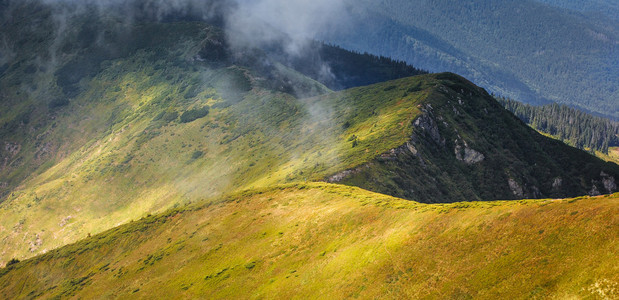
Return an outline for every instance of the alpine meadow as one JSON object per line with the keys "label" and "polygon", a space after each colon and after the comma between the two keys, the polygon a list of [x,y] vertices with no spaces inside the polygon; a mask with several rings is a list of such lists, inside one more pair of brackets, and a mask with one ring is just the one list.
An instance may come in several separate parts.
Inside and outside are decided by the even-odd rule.
{"label": "alpine meadow", "polygon": [[618,6],[612,1],[477,1],[227,0],[0,0],[0,299],[486,299],[619,299],[619,113]]}

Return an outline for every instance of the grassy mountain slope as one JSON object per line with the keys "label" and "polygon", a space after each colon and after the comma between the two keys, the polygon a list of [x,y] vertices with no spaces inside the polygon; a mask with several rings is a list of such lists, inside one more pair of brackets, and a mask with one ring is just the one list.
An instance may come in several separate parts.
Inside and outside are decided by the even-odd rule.
{"label": "grassy mountain slope", "polygon": [[[223,30],[209,23],[199,22],[158,22],[150,17],[140,15],[141,9],[129,7],[137,16],[118,14],[86,5],[77,7],[85,11],[61,14],[58,7],[34,0],[29,2],[6,1],[1,4],[0,50],[0,197],[4,197],[32,173],[44,171],[95,137],[99,138],[129,115],[126,108],[142,110],[142,114],[157,114],[173,105],[192,106],[200,91],[204,91],[203,98],[221,97],[230,100],[227,105],[239,101],[254,85],[270,91],[306,96],[324,93],[328,90],[323,84],[335,89],[364,85],[424,73],[410,66],[384,58],[352,53],[332,46],[316,44],[303,56],[290,59],[279,49],[271,49],[269,53],[255,49],[232,49],[228,47]],[[67,120],[68,114],[71,119],[71,128],[55,128]],[[250,69],[253,73],[254,81],[250,82],[245,74]],[[331,74],[320,69],[330,66]],[[173,117],[173,109],[164,120]],[[306,77],[322,80],[320,83]],[[121,100],[125,106],[117,105]],[[143,1],[135,1],[136,6]]]}
{"label": "grassy mountain slope", "polygon": [[282,186],[245,192],[144,218],[0,270],[0,295],[5,298],[58,297],[150,298],[154,297],[269,298],[321,297],[328,298],[360,297],[365,298],[475,298],[479,299],[514,298],[616,298],[619,283],[616,254],[619,250],[619,195],[561,200],[536,200],[459,203],[435,205],[421,204],[365,191],[357,188],[323,183],[311,183]]}
{"label": "grassy mountain slope", "polygon": [[617,164],[619,164],[619,147],[613,147],[609,148],[608,154],[607,154],[600,152],[596,152],[596,156],[600,157],[601,158],[606,161],[613,162]]}
{"label": "grassy mountain slope", "polygon": [[561,142],[540,135],[506,110],[485,91],[455,74],[445,73],[431,76],[440,84],[428,91],[428,96],[418,103],[422,112],[412,125],[411,136],[407,144],[382,154],[369,163],[329,177],[329,181],[359,186],[371,190],[399,197],[425,202],[441,202],[523,198],[562,197],[588,194],[611,193],[617,190],[616,180],[619,176],[619,166],[597,159],[582,151],[567,146]]}
{"label": "grassy mountain slope", "polygon": [[[412,103],[426,95],[422,91],[403,97],[400,89],[389,90],[392,83],[301,100],[272,88],[274,81],[262,73],[237,65],[217,67],[194,58],[201,50],[204,42],[199,34],[192,39],[180,36],[184,43],[166,42],[167,48],[145,48],[123,57],[103,62],[97,74],[76,83],[77,95],[61,106],[40,105],[40,97],[20,96],[33,110],[27,110],[28,122],[21,121],[17,103],[5,116],[3,139],[7,145],[15,145],[15,151],[7,151],[3,179],[5,191],[10,191],[0,207],[3,247],[1,251],[4,262],[13,256],[30,256],[130,220],[142,215],[207,196],[217,195],[236,189],[284,182],[321,179],[330,174],[368,161],[375,155],[404,143],[409,133],[408,127],[418,110]],[[159,35],[175,35],[177,29],[186,32],[210,32],[199,23],[155,25]],[[283,78],[291,78],[295,86],[313,86],[326,91],[320,84],[280,64],[278,69]],[[2,77],[13,95],[19,98],[21,90],[6,83],[11,77]],[[361,147],[352,147],[352,135],[362,138]],[[412,78],[399,84],[431,84]],[[183,116],[201,116],[194,120]]]}
{"label": "grassy mountain slope", "polygon": [[357,20],[352,26],[354,31],[344,30],[333,35],[325,35],[325,40],[354,50],[365,51],[404,60],[417,66],[435,72],[449,71],[463,75],[495,94],[502,95],[524,102],[538,104],[550,101],[569,105],[613,118],[619,118],[618,92],[619,78],[616,71],[619,66],[617,42],[619,38],[619,22],[601,15],[586,15],[576,14],[532,0],[520,1],[481,0],[471,1],[436,1],[418,0],[412,1],[386,0],[382,1],[355,1],[352,19]]}
{"label": "grassy mountain slope", "polygon": [[[167,72],[150,70],[137,54],[132,58],[116,62],[93,79],[84,95],[106,95],[110,99],[79,106],[75,100],[55,116],[54,133],[65,136],[73,128],[99,128],[102,121],[118,118],[109,129],[94,137],[47,169],[31,176],[12,192],[0,206],[3,260],[29,257],[140,217],[145,214],[237,190],[281,183],[329,179],[345,170],[360,170],[342,178],[345,183],[425,202],[443,202],[521,198],[525,196],[570,195],[614,191],[614,178],[619,177],[616,165],[604,164],[590,155],[539,135],[506,111],[486,93],[453,73],[412,77],[299,100],[289,95],[259,88],[260,77],[241,67],[227,67],[217,70],[208,70],[198,65],[175,75],[204,80],[192,98],[185,98],[176,85],[166,83]],[[222,78],[237,78],[233,82],[249,82],[252,88],[241,93],[242,97],[220,96],[216,81]],[[205,107],[210,107],[207,115],[188,122],[182,121],[183,115]],[[438,143],[434,142],[431,127],[429,135],[416,124],[417,120],[437,125]],[[471,148],[484,154],[485,160],[471,164],[466,162]],[[408,146],[418,149],[419,158],[412,156]],[[75,135],[82,138],[88,135],[76,130]],[[561,185],[548,189],[558,178]]]}
{"label": "grassy mountain slope", "polygon": [[[6,262],[11,256],[28,257],[139,217],[145,213],[157,211],[197,199],[255,185],[318,178],[368,160],[365,149],[349,147],[352,130],[342,129],[347,120],[362,111],[361,124],[379,122],[370,141],[375,141],[384,135],[384,144],[374,143],[373,152],[382,152],[404,141],[406,133],[395,123],[411,118],[415,109],[404,105],[394,92],[381,103],[374,103],[372,95],[362,95],[360,91],[327,99],[299,100],[292,95],[308,96],[330,92],[324,85],[287,66],[293,64],[306,74],[318,79],[319,75],[310,65],[334,60],[353,61],[367,68],[338,63],[331,69],[337,76],[324,83],[336,88],[418,74],[419,70],[388,59],[353,53],[326,45],[318,45],[316,56],[285,61],[282,53],[275,55],[254,49],[228,49],[222,30],[205,22],[155,22],[147,16],[134,17],[134,23],[127,23],[121,15],[110,14],[94,9],[67,16],[65,24],[60,24],[52,8],[37,1],[2,1],[0,35],[3,42],[0,60],[0,155],[1,238],[0,262]],[[303,156],[309,151],[314,155],[310,158]]]}
{"label": "grassy mountain slope", "polygon": [[[61,37],[55,35],[53,18],[45,6],[29,6],[37,1],[20,3],[0,29],[19,50],[12,53],[0,78],[2,105],[0,112],[1,165],[0,188],[4,197],[0,207],[0,263],[30,257],[138,218],[187,203],[240,190],[285,183],[324,180],[361,166],[371,166],[369,176],[356,172],[354,177],[343,177],[346,183],[426,202],[467,201],[609,192],[615,190],[616,166],[605,165],[587,155],[560,144],[549,143],[501,109],[485,92],[454,74],[423,75],[333,93],[317,79],[315,69],[302,67],[322,61],[339,61],[332,70],[347,80],[327,83],[332,87],[347,86],[377,78],[395,78],[420,71],[387,59],[351,53],[335,48],[326,48],[315,57],[290,63],[257,49],[228,49],[221,29],[203,22],[164,22],[139,21],[129,24],[110,16],[96,18],[84,13],[71,20]],[[406,159],[408,146],[415,148],[423,159]],[[428,136],[419,133],[419,126],[430,130]],[[486,159],[478,163],[466,164],[479,159],[480,152]],[[439,146],[430,144],[437,132]],[[355,74],[361,65],[367,73]],[[396,182],[396,173],[406,180]],[[353,67],[341,62],[353,61]]]}

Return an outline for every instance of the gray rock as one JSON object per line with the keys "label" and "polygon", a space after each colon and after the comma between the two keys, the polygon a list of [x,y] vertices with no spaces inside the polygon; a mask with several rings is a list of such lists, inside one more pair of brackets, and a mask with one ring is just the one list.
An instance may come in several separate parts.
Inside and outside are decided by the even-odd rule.
{"label": "gray rock", "polygon": [[508,184],[510,189],[514,195],[520,197],[520,198],[524,197],[524,193],[523,189],[514,179],[510,178],[508,180]]}
{"label": "gray rock", "polygon": [[413,125],[418,128],[427,133],[433,141],[442,146],[445,146],[445,140],[441,137],[437,123],[434,120],[428,113],[424,113],[414,121]]}
{"label": "gray rock", "polygon": [[614,177],[608,175],[603,172],[601,173],[602,177],[602,182],[605,188],[608,193],[614,193],[616,190],[617,192],[617,185]]}
{"label": "gray rock", "polygon": [[599,190],[595,184],[593,184],[592,188],[589,192],[588,194],[591,196],[597,196],[601,194],[599,191]]}
{"label": "gray rock", "polygon": [[559,177],[558,177],[556,178],[555,178],[552,185],[553,189],[557,189],[561,188],[563,181],[563,179]]}
{"label": "gray rock", "polygon": [[485,159],[485,156],[480,152],[468,147],[468,144],[464,141],[461,142],[458,138],[455,142],[456,145],[454,149],[455,154],[457,159],[464,162],[469,165],[481,162]]}

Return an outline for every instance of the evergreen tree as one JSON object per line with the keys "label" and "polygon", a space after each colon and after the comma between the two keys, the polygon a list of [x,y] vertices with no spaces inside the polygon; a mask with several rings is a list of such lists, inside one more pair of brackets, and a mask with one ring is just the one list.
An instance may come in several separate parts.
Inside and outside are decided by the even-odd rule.
{"label": "evergreen tree", "polygon": [[539,131],[553,136],[575,147],[592,152],[597,151],[607,154],[609,147],[614,147],[619,146],[619,122],[612,121],[608,119],[594,116],[573,108],[555,103],[541,106],[533,106],[528,104],[524,104],[504,97],[498,97],[494,96],[505,108],[513,113],[524,122]]}

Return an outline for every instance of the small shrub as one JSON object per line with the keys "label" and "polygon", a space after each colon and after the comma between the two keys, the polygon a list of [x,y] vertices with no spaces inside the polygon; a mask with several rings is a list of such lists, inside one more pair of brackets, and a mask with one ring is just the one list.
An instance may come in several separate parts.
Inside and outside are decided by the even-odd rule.
{"label": "small shrub", "polygon": [[394,85],[390,85],[392,86],[389,86],[385,88],[384,87],[384,91],[389,91],[394,89],[397,87]]}
{"label": "small shrub", "polygon": [[58,108],[64,106],[68,105],[69,103],[68,99],[64,98],[55,98],[50,101],[48,105],[50,109]]}
{"label": "small shrub", "polygon": [[13,258],[6,263],[6,267],[16,264],[20,262],[17,258]]}
{"label": "small shrub", "polygon": [[357,146],[359,143],[358,137],[355,135],[353,135],[347,140],[352,142],[352,146],[353,148]]}
{"label": "small shrub", "polygon": [[204,153],[201,151],[197,150],[192,153],[191,158],[193,160],[197,159],[203,156]]}
{"label": "small shrub", "polygon": [[186,99],[190,99],[195,97],[199,94],[200,90],[200,87],[198,86],[192,86],[185,92],[184,97]]}
{"label": "small shrub", "polygon": [[188,123],[200,118],[205,117],[209,112],[209,108],[210,107],[206,106],[198,109],[193,109],[183,112],[180,117],[180,122],[183,123]]}
{"label": "small shrub", "polygon": [[176,120],[178,117],[178,112],[174,111],[166,111],[161,117],[162,120],[166,122],[170,122]]}
{"label": "small shrub", "polygon": [[31,64],[31,65],[28,66],[24,69],[24,73],[29,74],[37,73],[35,72],[39,69],[36,66]]}
{"label": "small shrub", "polygon": [[257,263],[253,261],[248,263],[245,266],[246,269],[250,270],[254,268],[256,264]]}

